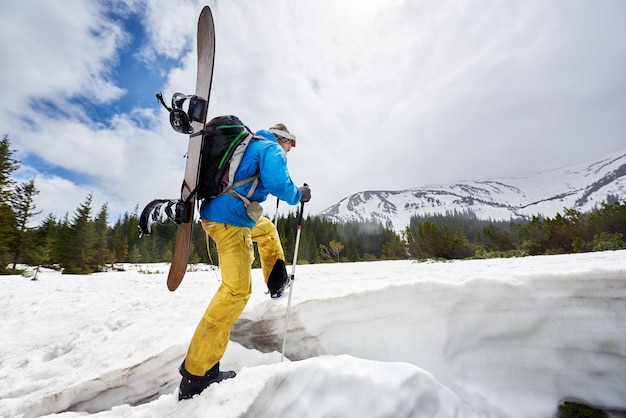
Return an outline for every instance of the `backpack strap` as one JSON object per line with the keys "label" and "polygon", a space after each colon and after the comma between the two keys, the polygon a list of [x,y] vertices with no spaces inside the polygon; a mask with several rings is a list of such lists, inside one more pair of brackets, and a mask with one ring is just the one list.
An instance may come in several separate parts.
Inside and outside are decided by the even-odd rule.
{"label": "backpack strap", "polygon": [[[235,196],[239,198],[243,201],[246,208],[251,204],[250,199],[256,188],[258,184],[259,179],[259,175],[254,175],[238,182],[234,184],[229,188],[220,194],[229,194]],[[250,182],[254,182],[253,183],[249,191],[245,197],[233,189],[237,187]]]}
{"label": "backpack strap", "polygon": [[[245,207],[248,208],[251,204],[250,198],[254,192],[257,186],[261,174],[257,174],[252,176],[233,184],[232,186],[224,190],[221,194],[229,194],[235,196],[239,198],[243,201]],[[252,181],[253,183],[246,197],[242,195],[233,189],[235,188]],[[253,135],[250,140],[252,141],[259,140],[267,140],[267,138],[260,136]]]}

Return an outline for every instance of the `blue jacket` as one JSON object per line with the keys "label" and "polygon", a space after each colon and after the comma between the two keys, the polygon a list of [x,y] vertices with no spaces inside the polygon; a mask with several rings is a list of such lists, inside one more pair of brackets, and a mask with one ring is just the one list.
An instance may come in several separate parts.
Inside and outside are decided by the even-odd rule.
{"label": "blue jacket", "polygon": [[[254,135],[265,138],[251,141],[244,154],[234,179],[235,183],[257,174],[261,174],[255,191],[250,198],[251,201],[264,202],[270,193],[291,205],[297,204],[302,196],[300,189],[294,184],[288,172],[286,154],[278,143],[275,135],[269,131],[261,130]],[[244,227],[252,227],[257,223],[247,215],[243,201],[238,197],[228,194],[224,194],[212,199],[206,199],[202,204],[200,214],[201,219]],[[252,185],[252,181],[234,189],[240,194],[246,197]]]}

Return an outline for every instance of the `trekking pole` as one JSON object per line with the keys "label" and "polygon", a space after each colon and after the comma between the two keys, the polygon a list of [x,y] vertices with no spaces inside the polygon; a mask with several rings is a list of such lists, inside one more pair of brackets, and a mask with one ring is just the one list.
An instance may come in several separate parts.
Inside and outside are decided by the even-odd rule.
{"label": "trekking pole", "polygon": [[274,222],[273,222],[275,226],[277,226],[278,214],[279,204],[280,200],[281,199],[277,198],[276,203],[276,210],[274,218]]}
{"label": "trekking pole", "polygon": [[281,362],[283,361],[284,357],[286,341],[287,329],[293,288],[294,284],[295,276],[295,270],[296,268],[299,245],[303,216],[304,202],[301,202],[297,228],[295,246],[293,260],[292,271],[290,277],[290,281],[288,302],[286,314],[285,318],[285,322],[283,340],[281,355]]}

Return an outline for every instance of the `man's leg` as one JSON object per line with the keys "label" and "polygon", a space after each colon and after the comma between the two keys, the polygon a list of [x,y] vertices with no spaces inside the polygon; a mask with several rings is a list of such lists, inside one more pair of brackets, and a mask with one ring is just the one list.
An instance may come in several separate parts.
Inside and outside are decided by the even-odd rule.
{"label": "man's leg", "polygon": [[[208,306],[206,311],[197,327],[190,344],[187,355],[181,370],[185,381],[185,372],[193,377],[213,376],[218,369],[216,368],[226,349],[229,339],[232,326],[239,317],[251,295],[251,265],[253,256],[250,229],[223,224],[203,221],[203,226],[209,235],[216,241],[222,278],[221,284]],[[181,382],[181,399],[183,394]]]}
{"label": "man's leg", "polygon": [[266,283],[275,264],[277,259],[284,260],[285,259],[283,250],[277,230],[273,223],[267,217],[260,217],[256,224],[251,230],[252,241],[257,243],[264,278]]}
{"label": "man's leg", "polygon": [[261,217],[251,231],[252,240],[257,243],[264,279],[272,297],[280,297],[282,293],[289,283],[289,277],[286,270],[284,253],[277,230],[273,223],[267,217]]}

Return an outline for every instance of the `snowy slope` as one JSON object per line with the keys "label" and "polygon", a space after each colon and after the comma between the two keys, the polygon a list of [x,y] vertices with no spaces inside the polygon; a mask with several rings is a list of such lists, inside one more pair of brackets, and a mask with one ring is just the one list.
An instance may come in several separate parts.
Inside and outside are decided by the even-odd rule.
{"label": "snowy slope", "polygon": [[47,271],[36,283],[20,276],[2,277],[3,290],[0,294],[0,333],[0,417],[35,417],[50,414],[67,418],[93,414],[102,417],[480,417],[553,417],[563,400],[575,400],[612,410],[626,411],[626,251],[599,253],[437,263],[394,261],[298,266],[293,293],[285,362],[275,350],[281,346],[287,298],[272,300],[265,294],[260,270],[253,270],[253,295],[232,335],[221,368],[237,370],[238,377],[213,386],[191,400],[177,402],[178,366],[182,361],[191,336],[219,282],[214,271],[191,271],[176,293],[165,290],[167,265],[127,266],[128,271],[82,276],[66,276]]}
{"label": "snowy slope", "polygon": [[339,221],[357,220],[362,221],[373,219],[394,230],[401,231],[407,226],[411,217],[415,215],[440,214],[456,211],[461,212],[470,210],[482,219],[505,220],[536,215],[553,216],[559,213],[563,214],[563,208],[572,208],[584,212],[592,210],[607,200],[607,196],[615,196],[622,200],[626,200],[626,148],[600,160],[571,167],[544,172],[528,176],[480,181],[466,181],[448,185],[425,186],[401,191],[364,191],[345,198],[335,205],[321,212],[320,215]]}

